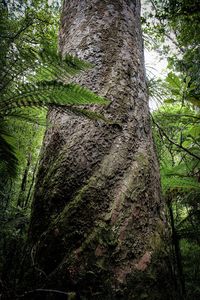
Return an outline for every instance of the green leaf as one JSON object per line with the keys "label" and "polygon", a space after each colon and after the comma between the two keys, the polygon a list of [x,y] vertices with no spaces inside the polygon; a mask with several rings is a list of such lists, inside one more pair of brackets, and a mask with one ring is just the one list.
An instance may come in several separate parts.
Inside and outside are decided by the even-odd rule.
{"label": "green leaf", "polygon": [[170,72],[167,77],[166,80],[166,81],[173,89],[177,90],[181,89],[181,81],[178,76],[171,72]]}

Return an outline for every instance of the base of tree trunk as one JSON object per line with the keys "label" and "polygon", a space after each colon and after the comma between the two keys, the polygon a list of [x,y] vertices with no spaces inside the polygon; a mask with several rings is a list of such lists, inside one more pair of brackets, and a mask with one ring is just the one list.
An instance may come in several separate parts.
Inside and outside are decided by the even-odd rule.
{"label": "base of tree trunk", "polygon": [[[64,252],[66,251],[65,244],[56,231],[50,233],[56,235],[53,243],[52,236],[39,241],[39,247],[34,246],[27,257],[33,258],[23,266],[25,275],[21,282],[20,291],[17,293],[23,295],[23,299],[81,299],[85,300],[94,299],[119,300],[126,299],[141,300],[139,299],[158,300],[176,300],[180,299],[176,287],[176,283],[173,279],[173,276],[169,259],[170,255],[166,247],[166,242],[162,243],[158,236],[150,238],[150,243],[154,243],[148,247],[153,251],[147,251],[138,258],[130,255],[131,250],[126,258],[122,259],[116,249],[116,242],[107,224],[102,225],[102,230],[96,234],[90,242],[81,244],[80,247],[69,256],[63,257]],[[102,241],[106,241],[106,247]]]}

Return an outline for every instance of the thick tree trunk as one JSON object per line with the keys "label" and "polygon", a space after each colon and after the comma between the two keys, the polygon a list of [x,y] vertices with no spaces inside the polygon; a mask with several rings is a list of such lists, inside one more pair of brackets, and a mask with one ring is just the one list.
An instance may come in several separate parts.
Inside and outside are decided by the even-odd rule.
{"label": "thick tree trunk", "polygon": [[62,20],[60,32],[60,49],[63,54],[70,53],[93,63],[94,69],[78,77],[76,81],[111,100],[111,104],[100,111],[112,119],[114,124],[109,125],[69,115],[63,115],[53,109],[49,114],[49,119],[53,125],[46,132],[34,199],[30,231],[30,240],[33,245],[32,258],[41,272],[41,282],[44,275],[45,286],[74,292],[83,299],[172,299],[168,292],[163,290],[167,288],[164,271],[164,260],[159,257],[162,252],[162,235],[164,227],[163,210],[160,193],[159,169],[152,139],[145,79],[142,38],[140,23],[140,4],[138,0],[66,0],[63,7]]}

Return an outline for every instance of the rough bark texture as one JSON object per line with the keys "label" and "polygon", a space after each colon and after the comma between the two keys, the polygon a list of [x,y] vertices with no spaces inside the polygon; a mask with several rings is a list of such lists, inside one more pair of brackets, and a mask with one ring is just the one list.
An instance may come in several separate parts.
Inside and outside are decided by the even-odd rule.
{"label": "rough bark texture", "polygon": [[60,33],[60,49],[63,53],[70,53],[93,63],[95,67],[77,78],[77,82],[110,99],[112,103],[100,111],[113,120],[114,124],[110,125],[60,113],[53,110],[48,114],[52,125],[46,132],[34,199],[30,231],[30,237],[32,245],[32,259],[40,272],[40,281],[46,287],[75,292],[76,297],[83,299],[173,299],[166,290],[167,286],[163,269],[164,261],[161,257],[162,237],[164,227],[163,214],[163,206],[161,202],[158,164],[153,145],[145,80],[142,38],[140,23],[140,4],[138,0],[65,0],[63,8]]}

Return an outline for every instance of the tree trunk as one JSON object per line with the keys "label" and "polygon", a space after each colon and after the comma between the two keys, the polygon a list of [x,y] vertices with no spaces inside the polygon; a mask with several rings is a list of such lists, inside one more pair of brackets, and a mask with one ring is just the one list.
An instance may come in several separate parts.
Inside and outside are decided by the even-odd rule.
{"label": "tree trunk", "polygon": [[77,299],[173,299],[171,291],[167,287],[168,280],[164,271],[165,265],[162,250],[162,234],[165,229],[163,207],[160,195],[159,169],[152,139],[144,66],[142,35],[140,25],[140,4],[138,0],[65,0],[63,8],[60,33],[60,49],[63,54],[70,53],[93,63],[94,69],[77,77],[76,81],[112,101],[105,109],[93,108],[113,120],[112,124],[107,124],[61,113],[55,110],[50,111],[48,117],[52,125],[46,132],[35,192],[30,229],[30,241],[33,245],[32,258],[41,272],[41,281],[45,287],[75,292]]}

